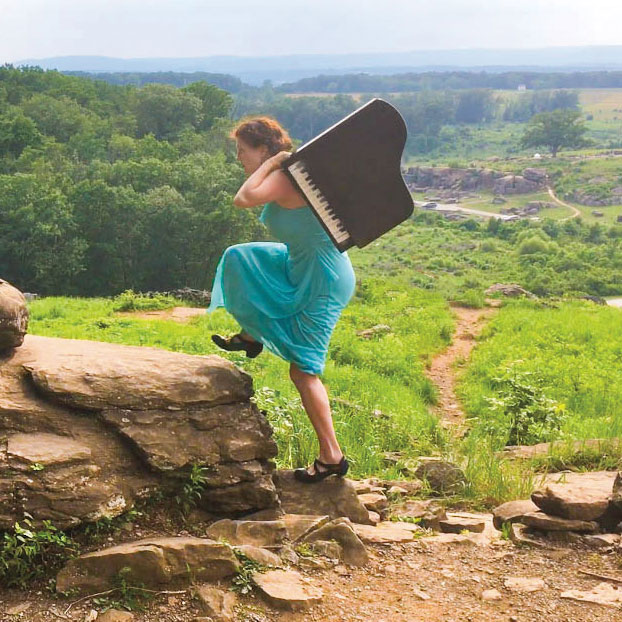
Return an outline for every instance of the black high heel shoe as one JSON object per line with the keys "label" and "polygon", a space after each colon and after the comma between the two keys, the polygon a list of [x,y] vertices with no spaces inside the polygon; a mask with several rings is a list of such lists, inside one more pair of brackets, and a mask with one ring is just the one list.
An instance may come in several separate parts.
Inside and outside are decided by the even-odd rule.
{"label": "black high heel shoe", "polygon": [[296,480],[304,483],[313,483],[321,481],[332,475],[342,478],[347,472],[349,468],[349,464],[345,456],[343,456],[338,464],[328,464],[323,462],[318,459],[314,459],[314,468],[315,472],[311,475],[306,469],[302,468],[296,469],[294,472],[294,476]]}
{"label": "black high heel shoe", "polygon": [[244,350],[247,358],[254,358],[262,352],[263,348],[263,344],[256,341],[250,341],[242,338],[240,334],[236,334],[229,338],[222,337],[221,335],[214,334],[211,338],[214,343],[223,350],[230,351],[235,351]]}

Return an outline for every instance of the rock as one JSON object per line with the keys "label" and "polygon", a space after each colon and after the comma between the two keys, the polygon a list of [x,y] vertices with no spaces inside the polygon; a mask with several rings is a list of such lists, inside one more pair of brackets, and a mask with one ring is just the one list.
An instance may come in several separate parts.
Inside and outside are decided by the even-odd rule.
{"label": "rock", "polygon": [[536,548],[548,548],[549,544],[539,539],[535,538],[526,526],[519,523],[510,523],[511,528],[510,531],[510,538],[515,544],[535,547]]}
{"label": "rock", "polygon": [[574,589],[565,591],[560,594],[561,598],[571,599],[583,602],[589,602],[604,605],[613,606],[618,608],[622,607],[622,588],[614,586],[608,583],[603,582],[588,590],[580,590]]}
{"label": "rock", "polygon": [[205,467],[206,484],[198,505],[215,514],[241,513],[277,507],[278,501],[271,477],[272,465],[270,460],[277,452],[267,420],[250,401],[251,378],[220,357],[191,356],[162,350],[76,340],[55,339],[26,335],[23,345],[0,365],[0,436],[6,440],[0,447],[0,529],[11,527],[26,511],[34,517],[35,526],[48,519],[61,529],[119,515],[132,507],[136,499],[157,490],[167,494],[177,494],[194,463]]}
{"label": "rock", "polygon": [[235,546],[234,549],[247,557],[257,563],[266,566],[272,566],[277,567],[281,566],[281,558],[274,553],[264,548],[249,545]]}
{"label": "rock", "polygon": [[355,532],[352,525],[348,519],[340,518],[331,521],[313,531],[304,538],[304,542],[312,543],[319,541],[335,541],[342,547],[342,555],[337,559],[342,559],[346,564],[356,566],[362,566],[368,563],[368,555],[364,545]]}
{"label": "rock", "polygon": [[234,609],[237,601],[236,595],[231,591],[226,592],[210,585],[205,584],[197,586],[193,590],[198,599],[200,606],[204,613],[208,616],[215,622],[233,622],[235,615]]}
{"label": "rock", "polygon": [[416,477],[422,480],[426,480],[432,491],[439,494],[455,493],[462,489],[466,481],[466,477],[460,468],[451,462],[436,458],[420,459],[422,461],[415,473]]}
{"label": "rock", "polygon": [[371,480],[368,479],[364,480],[348,480],[358,495],[372,492],[371,491],[372,485]]}
{"label": "rock", "polygon": [[610,533],[603,534],[587,535],[583,537],[581,541],[590,548],[597,549],[608,549],[613,548],[619,545],[621,540],[619,535]]}
{"label": "rock", "polygon": [[394,517],[401,517],[414,519],[418,519],[418,524],[422,527],[440,531],[440,520],[445,520],[447,517],[446,511],[433,500],[408,500],[399,505],[394,507],[392,513]]}
{"label": "rock", "polygon": [[360,494],[358,496],[359,501],[365,506],[367,510],[378,512],[380,512],[388,507],[388,501],[385,495],[381,493],[371,492],[370,493]]}
{"label": "rock", "polygon": [[165,538],[146,539],[116,546],[85,554],[69,561],[57,576],[57,591],[64,592],[74,588],[82,592],[103,590],[114,587],[114,582],[120,571],[125,567],[130,567],[130,578],[135,581],[144,583],[148,588],[188,581],[190,575],[195,579],[204,581],[217,580],[233,575],[238,571],[239,565],[232,549],[227,545],[207,539],[189,537]]}
{"label": "rock", "polygon": [[575,520],[589,521],[596,520],[606,513],[612,494],[612,487],[611,478],[593,477],[575,481],[572,485],[560,483],[556,484],[551,483],[533,492],[531,496],[532,501],[542,510],[546,513],[564,518]]}
{"label": "rock", "polygon": [[525,296],[528,298],[536,299],[535,295],[516,284],[504,284],[496,283],[489,287],[485,292],[486,295],[500,294],[509,297],[514,297]]}
{"label": "rock", "polygon": [[547,179],[548,175],[546,169],[540,168],[525,168],[522,172],[523,177],[528,180],[541,184],[545,183]]}
{"label": "rock", "polygon": [[330,521],[330,517],[327,515],[322,516],[310,515],[284,514],[282,518],[286,528],[289,539],[295,543],[302,539],[309,533]]}
{"label": "rock", "polygon": [[459,533],[466,531],[477,533],[482,533],[485,528],[485,520],[482,520],[474,518],[450,517],[440,521],[440,528],[443,533]]}
{"label": "rock", "polygon": [[474,539],[475,534],[440,533],[440,534],[429,537],[423,538],[421,542],[424,548],[430,548],[436,545],[457,545],[474,546],[484,543]]}
{"label": "rock", "polygon": [[25,298],[21,292],[6,281],[0,279],[0,353],[7,350],[21,346],[27,331],[29,315]]}
{"label": "rock", "polygon": [[298,572],[291,570],[274,570],[263,573],[255,573],[252,578],[262,596],[271,604],[279,608],[295,611],[307,609],[312,605],[321,602],[323,595],[322,591],[308,582]]}
{"label": "rock", "polygon": [[504,198],[500,196],[496,196],[492,199],[491,203],[497,205],[501,205],[507,203],[507,200]]}
{"label": "rock", "polygon": [[539,508],[529,499],[527,500],[519,500],[506,502],[496,507],[493,511],[493,524],[496,529],[501,530],[504,523],[521,522],[521,518],[526,514],[538,511]]}
{"label": "rock", "polygon": [[591,521],[563,519],[557,516],[552,516],[540,511],[525,514],[520,521],[526,526],[544,531],[564,531],[587,532],[595,532],[598,528],[598,523]]}
{"label": "rock", "polygon": [[399,486],[391,486],[387,491],[387,495],[391,495],[397,497],[408,496],[406,495],[410,494],[408,490]]}
{"label": "rock", "polygon": [[355,490],[350,482],[341,478],[331,477],[311,485],[302,485],[294,479],[292,470],[282,470],[274,472],[273,479],[277,489],[283,510],[287,513],[294,514],[301,514],[328,515],[332,518],[347,517],[354,523],[371,524],[368,511],[359,500]]}
{"label": "rock", "polygon": [[130,622],[134,619],[134,615],[130,612],[113,609],[109,609],[97,618],[97,622]]}
{"label": "rock", "polygon": [[500,600],[502,597],[501,593],[495,589],[489,589],[483,591],[481,595],[482,600],[489,601],[493,601]]}
{"label": "rock", "polygon": [[18,616],[28,610],[32,606],[31,602],[26,601],[12,606],[7,608],[5,614],[13,616]]}
{"label": "rock", "polygon": [[383,544],[408,542],[413,540],[413,532],[396,522],[382,522],[375,526],[353,524],[353,529],[362,542]]}
{"label": "rock", "polygon": [[546,585],[543,579],[536,577],[508,577],[504,582],[505,587],[511,591],[522,593],[538,591],[544,589]]}
{"label": "rock", "polygon": [[317,554],[330,559],[339,561],[343,560],[343,554],[344,556],[343,548],[337,541],[317,540],[310,543],[311,549]]}
{"label": "rock", "polygon": [[373,511],[369,511],[369,517],[371,526],[372,525],[377,525],[382,520],[380,514],[378,513]]}
{"label": "rock", "polygon": [[417,480],[385,480],[381,482],[383,488],[387,489],[387,494],[392,494],[390,489],[400,489],[395,491],[400,495],[404,493],[400,492],[405,490],[407,495],[414,495],[421,491],[423,485],[421,481]]}
{"label": "rock", "polygon": [[370,328],[358,331],[357,330],[357,335],[366,339],[369,339],[377,335],[387,334],[391,332],[391,327],[387,325],[382,324],[378,324]]}
{"label": "rock", "polygon": [[257,547],[272,548],[281,546],[287,537],[286,526],[284,520],[270,521],[250,521],[223,519],[211,525],[206,531],[206,536],[213,540],[223,540],[232,545],[251,545]]}
{"label": "rock", "polygon": [[538,191],[541,187],[541,183],[535,182],[518,175],[507,175],[495,180],[493,188],[493,193],[503,195],[514,194],[526,194]]}
{"label": "rock", "polygon": [[421,600],[425,601],[430,599],[430,596],[425,592],[417,588],[413,588],[412,591],[413,595],[420,599]]}

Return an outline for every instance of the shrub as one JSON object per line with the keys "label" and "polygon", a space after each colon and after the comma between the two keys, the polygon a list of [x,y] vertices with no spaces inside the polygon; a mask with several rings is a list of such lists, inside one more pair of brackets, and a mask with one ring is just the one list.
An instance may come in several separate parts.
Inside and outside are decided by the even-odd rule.
{"label": "shrub", "polygon": [[549,250],[549,245],[543,240],[540,237],[534,236],[533,237],[526,239],[519,245],[518,250],[518,255],[524,255],[540,253],[547,253]]}
{"label": "shrub", "polygon": [[157,295],[152,297],[137,293],[131,290],[127,290],[114,298],[113,303],[113,309],[115,312],[124,311],[140,311],[165,309],[173,307],[178,303],[175,299],[167,296]]}

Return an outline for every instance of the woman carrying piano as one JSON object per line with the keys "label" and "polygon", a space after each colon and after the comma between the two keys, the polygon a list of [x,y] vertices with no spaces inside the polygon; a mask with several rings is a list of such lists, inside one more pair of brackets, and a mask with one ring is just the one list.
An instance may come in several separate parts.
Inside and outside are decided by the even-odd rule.
{"label": "woman carrying piano", "polygon": [[264,347],[290,363],[290,377],[300,394],[302,403],[318,437],[319,457],[306,469],[296,469],[295,478],[306,483],[319,481],[331,475],[345,476],[349,465],[336,439],[327,392],[320,378],[324,368],[329,343],[335,324],[354,292],[355,276],[347,253],[338,250],[306,203],[305,198],[297,191],[281,168],[292,144],[286,131],[272,118],[260,117],[241,122],[232,133],[237,145],[237,156],[248,176],[233,200],[237,207],[250,208],[264,204],[260,219],[279,242],[253,242],[231,246],[225,250],[217,268],[209,311],[222,306],[235,317],[243,330],[229,338],[213,334],[212,339],[222,350],[243,350],[249,358],[257,357]]}

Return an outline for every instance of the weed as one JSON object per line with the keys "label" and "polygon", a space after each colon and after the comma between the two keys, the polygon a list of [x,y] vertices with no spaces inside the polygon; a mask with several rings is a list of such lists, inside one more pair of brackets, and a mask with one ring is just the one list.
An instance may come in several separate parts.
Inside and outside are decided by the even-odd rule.
{"label": "weed", "polygon": [[201,498],[204,491],[207,480],[207,467],[202,467],[196,463],[193,464],[186,480],[183,484],[179,493],[173,497],[183,518],[187,516],[191,509],[193,509]]}
{"label": "weed", "polygon": [[104,610],[112,608],[119,609],[125,609],[129,611],[144,611],[146,607],[146,603],[153,598],[153,593],[145,588],[144,584],[139,582],[133,581],[130,575],[132,572],[131,568],[126,566],[121,569],[114,578],[113,583],[115,587],[112,590],[110,595],[93,598],[93,603],[98,606],[104,607]]}
{"label": "weed", "polygon": [[254,588],[253,575],[258,572],[265,572],[269,568],[253,560],[252,560],[239,550],[234,548],[233,550],[240,564],[238,572],[232,581],[232,585],[231,590],[241,594],[249,594]]}
{"label": "weed", "polygon": [[42,577],[56,570],[70,558],[76,556],[79,552],[78,545],[62,531],[58,530],[50,521],[44,520],[42,527],[35,527],[33,517],[26,513],[22,524],[16,521],[13,530],[3,532],[3,545],[0,551],[0,583],[8,587],[19,587],[24,589],[34,580]]}

